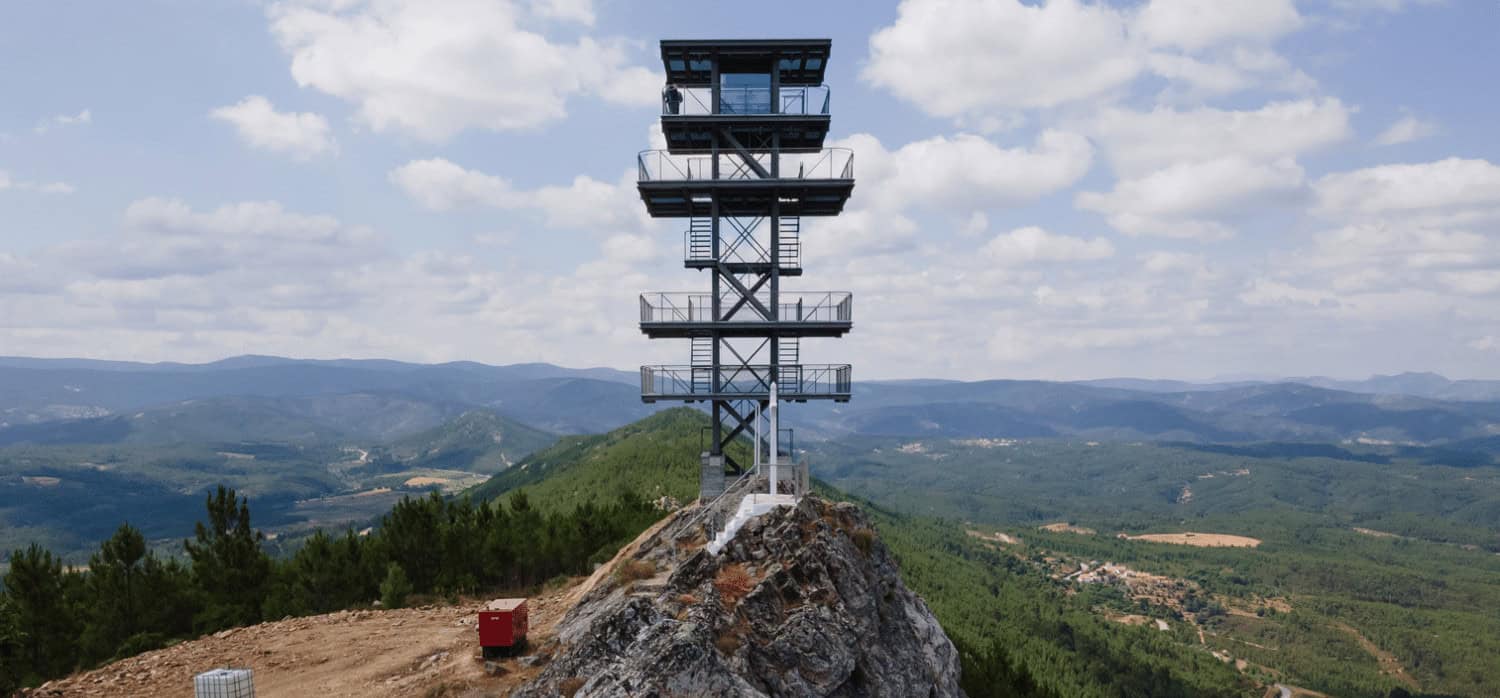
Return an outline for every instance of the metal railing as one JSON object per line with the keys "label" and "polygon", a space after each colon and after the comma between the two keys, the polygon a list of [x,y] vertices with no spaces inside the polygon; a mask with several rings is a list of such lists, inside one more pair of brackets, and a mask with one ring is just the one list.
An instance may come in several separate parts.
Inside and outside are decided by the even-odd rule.
{"label": "metal railing", "polygon": [[[643,293],[640,297],[641,323],[700,323],[715,322],[713,310],[713,295],[708,293],[682,292]],[[783,322],[833,323],[852,323],[852,294],[848,292],[809,292],[798,294],[782,294],[776,318]],[[719,321],[758,323],[770,322],[749,304],[742,304],[733,316]],[[728,312],[741,298],[735,294],[725,294],[720,301],[721,312]],[[755,295],[762,305],[769,306],[769,293],[759,293]]]}
{"label": "metal railing", "polygon": [[[641,387],[643,397],[681,398],[702,395],[737,396],[747,398],[768,398],[773,371],[770,365],[725,365],[718,368],[718,392],[713,391],[714,367],[682,365],[641,366]],[[779,371],[775,371],[779,397],[783,399],[797,399],[804,396],[847,398],[851,392],[851,366],[847,364],[796,364],[779,366]]]}
{"label": "metal railing", "polygon": [[[828,85],[781,87],[776,112],[771,111],[771,89],[763,87],[721,87],[719,115],[766,115],[773,114],[802,116],[807,115],[826,115],[830,114],[831,91]],[[662,115],[713,116],[711,88],[677,88],[674,96],[672,87],[666,87],[662,94]]]}
{"label": "metal railing", "polygon": [[[638,153],[638,179],[642,182],[667,181],[744,180],[761,178],[758,172],[736,153],[727,152],[716,155],[675,155],[666,150],[645,150]],[[779,180],[796,180],[853,179],[853,151],[846,148],[826,148],[820,151],[809,153],[781,153],[779,167]],[[771,172],[771,153],[758,153],[753,157],[763,170]],[[717,177],[715,173],[714,161],[718,157]]]}

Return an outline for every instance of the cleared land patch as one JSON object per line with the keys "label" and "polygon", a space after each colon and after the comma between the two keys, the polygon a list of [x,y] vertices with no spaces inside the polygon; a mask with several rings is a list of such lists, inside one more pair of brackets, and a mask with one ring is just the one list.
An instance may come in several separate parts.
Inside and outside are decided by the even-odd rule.
{"label": "cleared land patch", "polygon": [[1165,543],[1203,547],[1257,547],[1263,542],[1259,539],[1237,535],[1186,532],[1182,533],[1146,534],[1132,536],[1120,533],[1120,538],[1128,540]]}
{"label": "cleared land patch", "polygon": [[1069,523],[1060,522],[1040,526],[1039,529],[1054,532],[1062,532],[1073,533],[1083,535],[1093,535],[1098,532],[1093,529],[1085,527],[1075,526]]}

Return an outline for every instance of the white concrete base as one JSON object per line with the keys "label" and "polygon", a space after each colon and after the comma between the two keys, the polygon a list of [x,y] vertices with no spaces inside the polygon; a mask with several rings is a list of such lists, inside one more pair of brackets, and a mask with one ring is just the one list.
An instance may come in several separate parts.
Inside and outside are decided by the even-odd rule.
{"label": "white concrete base", "polygon": [[757,493],[746,495],[741,501],[735,514],[724,528],[707,546],[710,553],[716,555],[730,542],[740,529],[751,519],[766,513],[779,506],[795,506],[798,500],[797,495]]}

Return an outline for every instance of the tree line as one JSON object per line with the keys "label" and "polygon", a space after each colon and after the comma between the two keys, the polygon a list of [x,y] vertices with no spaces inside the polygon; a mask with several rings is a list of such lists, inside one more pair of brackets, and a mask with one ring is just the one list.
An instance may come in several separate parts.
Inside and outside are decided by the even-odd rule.
{"label": "tree line", "polygon": [[559,575],[584,573],[662,516],[660,511],[629,490],[605,505],[589,500],[567,513],[545,513],[534,507],[524,492],[516,491],[505,502],[475,503],[468,498],[446,499],[438,495],[402,499],[367,536],[349,530],[338,536],[316,531],[293,553],[276,560],[266,549],[264,535],[252,527],[248,500],[222,485],[206,498],[206,520],[196,523],[193,539],[184,540],[182,556],[161,556],[151,550],[141,532],[126,522],[105,541],[84,568],[71,568],[50,551],[36,544],[11,552],[0,595],[0,694],[175,642],[224,629],[289,616],[310,615],[369,605],[401,606],[411,594],[455,597],[487,589],[530,587]]}

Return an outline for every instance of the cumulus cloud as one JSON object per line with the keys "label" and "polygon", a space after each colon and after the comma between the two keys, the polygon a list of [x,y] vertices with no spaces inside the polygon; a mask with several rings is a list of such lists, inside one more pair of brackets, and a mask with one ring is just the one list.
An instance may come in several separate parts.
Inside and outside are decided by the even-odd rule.
{"label": "cumulus cloud", "polygon": [[1313,81],[1267,47],[1272,42],[1305,24],[1291,0],[1152,0],[1136,8],[1118,8],[1105,3],[1057,0],[1028,5],[1017,0],[903,0],[894,23],[875,32],[870,39],[870,60],[862,74],[866,81],[886,89],[928,113],[984,128],[1015,124],[1018,112],[1103,100],[1124,94],[1142,76],[1155,75],[1194,91],[1226,93],[1258,86],[1289,90],[1308,90]]}
{"label": "cumulus cloud", "polygon": [[558,20],[576,22],[590,27],[595,23],[596,17],[592,0],[532,0],[531,5],[532,11],[542,17]]}
{"label": "cumulus cloud", "polygon": [[657,270],[681,271],[663,257],[663,247],[646,235],[621,233],[573,246],[580,263],[570,270],[542,272],[528,264],[524,250],[509,251],[500,263],[436,249],[402,253],[371,229],[323,214],[290,211],[276,202],[240,202],[204,209],[173,198],[148,198],[130,204],[116,230],[18,255],[0,254],[0,343],[17,353],[53,355],[61,346],[80,354],[155,359],[167,356],[189,360],[209,359],[252,350],[302,356],[384,356],[418,360],[553,361],[570,365],[596,365],[612,352],[649,359],[669,348],[649,345],[627,321],[634,306],[629,290],[666,287],[651,275]]}
{"label": "cumulus cloud", "polygon": [[852,148],[857,155],[858,200],[887,208],[904,208],[909,206],[964,207],[1009,205],[1028,202],[1073,185],[1087,173],[1092,163],[1092,147],[1082,135],[1047,129],[1029,147],[1003,147],[982,136],[965,134],[949,137],[941,136],[909,143],[889,151],[876,137],[864,133],[840,141],[835,145]]}
{"label": "cumulus cloud", "polygon": [[648,220],[635,190],[636,181],[630,172],[613,184],[582,175],[578,176],[567,186],[549,186],[528,190],[518,190],[505,178],[466,168],[442,158],[410,161],[388,173],[389,181],[426,208],[441,211],[470,206],[481,206],[510,210],[535,210],[541,212],[550,227],[576,229],[601,228],[611,230],[624,228],[639,229]]}
{"label": "cumulus cloud", "polygon": [[1318,307],[1337,303],[1336,298],[1331,294],[1315,288],[1302,288],[1280,281],[1262,278],[1253,280],[1247,289],[1239,295],[1239,299],[1248,305],[1257,306],[1279,306],[1296,305]]}
{"label": "cumulus cloud", "polygon": [[1059,0],[1028,6],[1014,0],[979,2],[968,0],[906,0],[901,3],[895,23],[874,33],[870,39],[870,59],[862,77],[938,116],[957,117],[978,110],[1054,107],[1065,103],[1097,96],[1122,87],[1135,79],[1142,69],[1142,56],[1129,45],[1124,14],[1106,5]]}
{"label": "cumulus cloud", "polygon": [[336,151],[336,146],[327,121],[323,116],[313,113],[277,112],[269,100],[259,95],[250,95],[237,103],[217,108],[209,112],[212,117],[233,125],[242,141],[253,147],[289,155],[301,160]]}
{"label": "cumulus cloud", "polygon": [[1335,97],[1272,102],[1253,110],[1228,110],[1205,107],[1186,110],[1164,107],[1143,111],[1115,108],[1105,109],[1080,126],[1099,142],[1106,156],[1118,173],[1132,175],[1186,161],[1234,157],[1264,161],[1296,156],[1333,145],[1349,138],[1353,134],[1349,121],[1352,110]]}
{"label": "cumulus cloud", "polygon": [[1466,208],[1473,212],[1488,214],[1500,211],[1500,167],[1483,159],[1448,158],[1443,160],[1425,163],[1383,165],[1347,172],[1329,174],[1319,179],[1314,186],[1320,213],[1331,216],[1372,216],[1385,214],[1451,212]]}
{"label": "cumulus cloud", "polygon": [[1151,45],[1175,47],[1191,51],[1198,50],[1230,41],[1243,40],[1265,43],[1294,31],[1302,26],[1303,20],[1291,0],[1150,0],[1134,19],[1133,27]]}
{"label": "cumulus cloud", "polygon": [[76,191],[72,185],[62,181],[46,182],[12,178],[5,170],[0,170],[0,191],[11,190],[31,192],[53,195],[70,194]]}
{"label": "cumulus cloud", "polygon": [[41,119],[33,129],[34,133],[40,135],[59,128],[87,125],[92,122],[91,110],[85,108],[76,114],[60,114]]}
{"label": "cumulus cloud", "polygon": [[1110,192],[1081,192],[1075,199],[1077,207],[1103,214],[1116,229],[1134,235],[1155,235],[1183,238],[1223,239],[1234,235],[1233,219],[1273,206],[1283,206],[1300,202],[1306,194],[1305,173],[1295,157],[1341,142],[1350,136],[1349,109],[1338,100],[1325,98],[1274,102],[1255,110],[1226,110],[1203,107],[1186,111],[1162,106],[1146,112],[1110,107],[1080,126],[1094,137],[1120,177]]}
{"label": "cumulus cloud", "polygon": [[364,227],[343,225],[331,216],[290,213],[275,202],[245,202],[227,205],[205,212],[195,211],[181,199],[149,198],[132,202],[125,211],[123,233],[106,239],[80,241],[61,245],[57,251],[73,266],[105,279],[144,280],[159,277],[202,277],[229,270],[259,269],[277,274],[293,269],[331,269],[368,260],[375,252],[376,234]]}
{"label": "cumulus cloud", "polygon": [[1027,226],[996,236],[985,245],[984,252],[999,264],[1008,265],[1042,262],[1088,261],[1103,259],[1114,256],[1114,245],[1107,239],[1098,237],[1089,239],[1051,233],[1039,227]]}
{"label": "cumulus cloud", "polygon": [[1289,158],[1264,163],[1233,157],[1206,161],[1177,163],[1137,178],[1122,180],[1109,193],[1083,192],[1076,197],[1078,207],[1106,215],[1114,227],[1129,234],[1213,238],[1228,237],[1232,231],[1218,219],[1282,201],[1295,201],[1305,186],[1303,169]]}
{"label": "cumulus cloud", "polygon": [[567,100],[586,93],[626,107],[654,105],[660,82],[658,73],[632,64],[630,45],[622,39],[583,37],[571,43],[555,41],[528,24],[534,16],[588,23],[594,18],[590,2],[555,0],[524,5],[512,0],[352,0],[330,4],[321,0],[283,0],[270,7],[271,32],[291,58],[291,74],[298,83],[355,103],[359,120],[377,131],[401,131],[429,141],[441,141],[469,128],[499,131],[535,128],[565,116]]}
{"label": "cumulus cloud", "polygon": [[1414,116],[1408,115],[1391,124],[1375,138],[1374,143],[1381,146],[1388,146],[1406,143],[1424,139],[1435,135],[1438,129],[1435,123],[1420,119]]}

